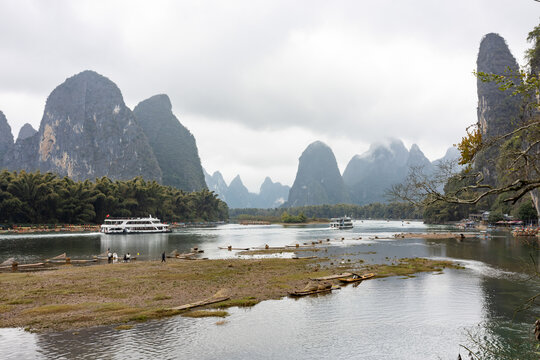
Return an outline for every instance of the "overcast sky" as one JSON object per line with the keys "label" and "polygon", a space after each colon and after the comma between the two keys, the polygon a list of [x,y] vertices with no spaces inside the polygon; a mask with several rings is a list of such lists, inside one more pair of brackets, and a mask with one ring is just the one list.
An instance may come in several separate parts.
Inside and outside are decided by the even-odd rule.
{"label": "overcast sky", "polygon": [[459,141],[467,126],[476,122],[476,80],[473,75],[479,43],[484,34],[495,32],[504,37],[520,65],[524,65],[523,53],[528,47],[526,36],[540,22],[540,3],[530,0],[481,0],[275,1],[155,1],[49,1],[1,0],[0,5],[0,108],[6,115],[16,137],[21,126],[27,122],[38,128],[48,94],[67,78],[86,69],[94,70],[115,82],[122,91],[126,103],[131,109],[140,101],[159,93],[169,94],[177,117],[195,135],[203,166],[211,173],[219,169],[228,183],[238,173],[250,191],[257,192],[265,176],[289,185],[293,183],[300,154],[312,141],[323,140],[333,149],[342,172],[352,156],[366,151],[371,143],[390,137],[401,138],[407,147],[416,142],[431,160],[442,157],[448,147]]}

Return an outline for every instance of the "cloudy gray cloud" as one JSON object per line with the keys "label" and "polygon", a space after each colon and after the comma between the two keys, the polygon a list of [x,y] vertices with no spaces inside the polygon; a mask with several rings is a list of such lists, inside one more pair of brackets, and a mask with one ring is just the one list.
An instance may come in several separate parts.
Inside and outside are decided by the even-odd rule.
{"label": "cloudy gray cloud", "polygon": [[0,42],[0,106],[16,133],[25,121],[39,126],[46,97],[64,79],[86,69],[92,69],[110,78],[120,87],[129,106],[157,93],[169,93],[176,114],[196,136],[204,166],[210,171],[220,169],[229,180],[239,172],[251,190],[255,190],[266,175],[291,185],[299,155],[309,142],[322,138],[335,150],[342,171],[351,156],[366,150],[371,142],[387,137],[401,137],[408,146],[417,142],[431,159],[442,156],[447,147],[459,140],[466,126],[476,121],[476,81],[472,74],[481,37],[489,32],[498,32],[506,39],[514,55],[522,65],[526,34],[538,23],[540,4],[532,0],[435,1],[431,0],[375,1],[51,1],[1,1]]}

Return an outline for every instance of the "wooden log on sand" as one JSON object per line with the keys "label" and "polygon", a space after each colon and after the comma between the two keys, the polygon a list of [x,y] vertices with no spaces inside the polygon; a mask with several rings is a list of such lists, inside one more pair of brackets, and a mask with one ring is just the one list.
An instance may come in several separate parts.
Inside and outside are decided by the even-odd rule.
{"label": "wooden log on sand", "polygon": [[312,278],[309,280],[320,281],[331,280],[341,278],[345,278],[353,275],[355,274],[351,273],[347,272],[348,273],[341,273],[343,274],[324,276],[325,277]]}
{"label": "wooden log on sand", "polygon": [[224,290],[220,290],[215,294],[211,297],[204,300],[199,301],[182,305],[175,307],[170,308],[169,310],[176,310],[174,311],[182,310],[186,310],[202,306],[220,302],[225,301],[230,299],[230,296],[226,295]]}
{"label": "wooden log on sand", "polygon": [[15,260],[12,256],[11,258],[9,258],[0,264],[0,266],[11,266],[12,263],[16,261]]}
{"label": "wooden log on sand", "polygon": [[0,270],[5,270],[9,269],[13,271],[15,271],[19,269],[31,268],[35,268],[44,267],[45,263],[24,264],[19,264],[15,261],[10,264],[11,265],[6,265],[0,266]]}

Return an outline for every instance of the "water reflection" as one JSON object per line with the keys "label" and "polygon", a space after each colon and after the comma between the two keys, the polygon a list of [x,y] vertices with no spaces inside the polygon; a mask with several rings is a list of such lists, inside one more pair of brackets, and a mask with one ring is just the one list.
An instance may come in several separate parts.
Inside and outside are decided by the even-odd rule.
{"label": "water reflection", "polygon": [[125,358],[143,359],[147,358],[234,359],[257,358],[301,358],[318,359],[327,358],[330,350],[333,358],[358,358],[360,354],[362,359],[426,359],[430,358],[454,359],[465,336],[459,329],[476,324],[485,318],[483,295],[478,286],[478,279],[461,276],[457,271],[438,276],[422,275],[414,279],[393,279],[366,281],[356,288],[348,287],[329,295],[296,300],[287,298],[280,301],[266,301],[249,310],[234,308],[225,325],[218,326],[215,319],[192,319],[179,317],[136,325],[132,330],[116,331],[108,327],[84,330],[76,335],[68,332],[54,334],[22,335],[30,345],[20,355],[31,357],[37,354],[44,358],[78,358],[83,359],[104,358],[116,359]]}
{"label": "water reflection", "polygon": [[[151,259],[158,258],[162,251],[187,251],[195,245],[205,250],[205,255],[213,258],[237,256],[236,252],[220,251],[217,246],[278,246],[329,238],[333,243],[317,253],[343,260],[360,257],[367,262],[387,262],[394,258],[419,256],[458,259],[466,266],[463,270],[446,269],[442,275],[422,274],[410,279],[391,278],[366,281],[355,287],[349,286],[325,296],[264,302],[251,309],[231,309],[225,325],[216,325],[216,319],[194,319],[178,317],[136,325],[132,330],[117,331],[110,327],[87,329],[75,335],[70,332],[35,335],[12,329],[0,329],[0,347],[8,358],[107,358],[111,359],[184,358],[196,359],[299,358],[331,358],[396,359],[455,359],[460,349],[459,345],[469,342],[465,330],[473,328],[480,323],[486,332],[510,342],[522,336],[523,332],[508,331],[514,327],[528,330],[527,323],[534,319],[537,308],[514,315],[514,310],[528,297],[540,290],[535,282],[524,281],[524,270],[531,253],[538,258],[537,244],[524,244],[502,233],[486,238],[465,239],[462,243],[452,239],[387,239],[395,232],[427,231],[423,223],[371,222],[357,223],[353,231],[332,231],[325,226],[294,227],[229,225],[214,229],[187,229],[179,233],[146,235],[76,236],[58,238],[34,238],[0,239],[0,259],[10,254],[36,257],[63,252],[68,246],[73,253],[86,256],[103,252],[110,248],[120,253],[129,252]],[[428,229],[442,232],[446,229],[438,227]]]}

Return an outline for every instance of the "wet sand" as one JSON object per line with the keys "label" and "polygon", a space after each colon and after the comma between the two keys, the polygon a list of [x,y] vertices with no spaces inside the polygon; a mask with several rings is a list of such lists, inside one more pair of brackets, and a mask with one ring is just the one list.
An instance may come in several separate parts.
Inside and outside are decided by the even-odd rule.
{"label": "wet sand", "polygon": [[291,291],[301,289],[313,278],[350,271],[359,273],[374,272],[380,277],[393,276],[409,276],[420,271],[440,271],[446,267],[459,267],[447,261],[437,261],[422,259],[396,259],[395,264],[363,266],[362,261],[340,264],[324,259],[296,259],[267,258],[263,259],[198,260],[183,260],[171,259],[164,263],[155,261],[85,266],[64,265],[54,271],[23,273],[0,273],[0,327],[22,327],[30,331],[55,331],[111,324],[126,324],[183,313],[170,308],[209,298],[217,292],[226,293],[231,299],[225,306],[250,306],[267,299],[279,299]]}

